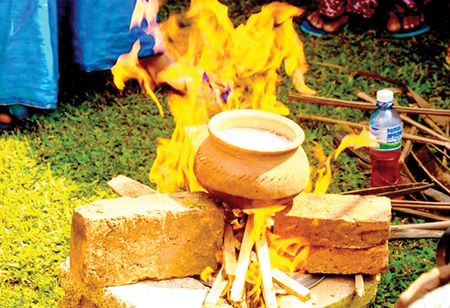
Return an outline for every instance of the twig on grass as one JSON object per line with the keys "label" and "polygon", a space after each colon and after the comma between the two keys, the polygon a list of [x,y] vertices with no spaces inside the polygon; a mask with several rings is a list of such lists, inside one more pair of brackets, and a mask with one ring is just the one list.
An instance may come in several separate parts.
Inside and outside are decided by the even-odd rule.
{"label": "twig on grass", "polygon": [[[289,99],[291,100],[300,101],[308,103],[312,103],[322,105],[328,105],[332,106],[341,107],[356,108],[366,110],[376,110],[376,104],[371,104],[364,102],[358,102],[336,99],[305,95],[297,93],[289,93]],[[437,109],[429,108],[414,108],[399,106],[395,106],[395,110],[400,113],[426,114],[431,115],[439,115],[443,116],[450,117],[450,110]]]}
{"label": "twig on grass", "polygon": [[[362,124],[344,121],[328,118],[317,116],[312,115],[308,115],[296,114],[296,117],[300,119],[307,120],[323,122],[325,123],[341,125],[354,128],[363,129],[363,128],[368,129],[368,126]],[[403,138],[427,144],[433,144],[443,146],[450,150],[450,142],[446,142],[442,140],[438,140],[424,137],[417,136],[410,134],[406,133],[402,135]]]}

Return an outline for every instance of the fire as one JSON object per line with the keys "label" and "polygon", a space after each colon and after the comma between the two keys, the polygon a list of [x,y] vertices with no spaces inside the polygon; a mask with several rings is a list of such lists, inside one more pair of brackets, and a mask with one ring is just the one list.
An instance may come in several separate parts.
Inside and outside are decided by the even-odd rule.
{"label": "fire", "polygon": [[[319,145],[316,145],[313,152],[318,160],[319,164],[324,166],[317,169],[316,173],[317,175],[317,179],[315,183],[315,187],[313,193],[320,194],[325,194],[331,182],[332,177],[331,164],[331,159],[334,155],[335,160],[341,152],[345,149],[351,147],[357,149],[363,147],[377,147],[379,146],[375,138],[370,134],[368,130],[364,128],[359,135],[352,133],[345,136],[342,140],[338,148],[325,159],[325,155],[322,149]],[[309,193],[312,189],[312,182],[315,178],[312,176],[309,184],[307,190]]]}
{"label": "fire", "polygon": [[283,64],[287,75],[292,77],[293,84],[298,91],[312,96],[316,92],[305,85],[304,75],[308,69],[302,43],[293,26],[293,17],[301,15],[304,10],[285,3],[275,2],[264,6],[261,12],[250,17],[246,24],[242,24],[235,28],[228,16],[228,8],[216,0],[192,0],[189,10],[183,15],[173,15],[158,27],[156,21],[157,7],[144,0],[137,1],[130,27],[141,26],[144,18],[148,27],[144,30],[158,38],[163,36],[166,50],[175,57],[176,61],[154,76],[145,71],[138,58],[140,43],[136,42],[131,52],[121,56],[112,70],[115,83],[119,89],[123,89],[125,82],[131,79],[137,79],[146,92],[153,98],[163,117],[163,111],[153,91],[157,84],[166,83],[182,93],[169,93],[169,107],[176,123],[176,127],[171,140],[160,140],[156,158],[149,175],[150,182],[156,183],[159,192],[173,192],[180,189],[188,191],[202,190],[193,175],[191,162],[196,150],[195,144],[200,144],[194,139],[204,137],[202,125],[206,124],[213,115],[224,110],[245,108],[250,109],[259,109],[283,115],[289,115],[289,109],[276,99],[276,87],[282,78],[276,73]]}

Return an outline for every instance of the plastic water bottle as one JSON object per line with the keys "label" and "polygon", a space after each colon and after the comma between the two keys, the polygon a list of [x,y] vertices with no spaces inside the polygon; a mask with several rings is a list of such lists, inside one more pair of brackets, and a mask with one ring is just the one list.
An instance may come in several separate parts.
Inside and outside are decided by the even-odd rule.
{"label": "plastic water bottle", "polygon": [[370,185],[373,187],[390,186],[402,183],[400,172],[400,166],[398,162],[401,153],[402,131],[402,123],[400,117],[393,108],[393,92],[390,90],[381,90],[377,92],[377,109],[372,115],[369,123],[370,129],[370,133],[375,137],[379,144],[379,148],[371,148],[370,153],[372,169]]}

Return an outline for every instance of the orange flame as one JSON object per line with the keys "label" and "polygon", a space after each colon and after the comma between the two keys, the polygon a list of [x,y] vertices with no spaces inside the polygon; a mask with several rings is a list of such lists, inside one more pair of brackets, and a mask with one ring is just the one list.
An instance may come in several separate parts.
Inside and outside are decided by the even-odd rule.
{"label": "orange flame", "polygon": [[[325,156],[322,149],[317,144],[313,151],[316,156],[320,164],[325,165],[322,167],[317,169],[316,173],[317,177],[313,193],[318,194],[325,194],[331,182],[332,177],[331,164],[331,159],[334,153],[334,159],[336,159],[341,152],[345,149],[351,147],[357,149],[363,147],[375,147],[379,146],[375,138],[371,135],[367,129],[363,128],[363,129],[359,135],[352,133],[347,135],[342,139],[341,143],[337,149],[327,157],[325,164],[323,160]],[[306,191],[311,191],[313,177],[312,176],[310,182],[308,185],[308,189],[310,189]]]}
{"label": "orange flame", "polygon": [[[158,156],[151,169],[149,176],[150,181],[157,184],[158,192],[173,192],[181,189],[189,191],[202,189],[195,179],[190,163],[197,147],[184,143],[193,142],[198,145],[205,136],[201,133],[197,134],[186,134],[186,127],[195,127],[206,124],[211,116],[224,110],[244,108],[259,109],[283,115],[289,115],[289,109],[276,99],[276,86],[282,78],[276,73],[283,63],[287,75],[292,77],[295,88],[302,93],[312,95],[316,92],[306,86],[304,78],[307,66],[302,43],[293,26],[293,17],[301,15],[304,10],[285,3],[275,2],[264,6],[261,12],[250,17],[246,23],[235,28],[228,16],[228,8],[216,0],[192,0],[189,10],[183,15],[173,15],[165,22],[161,24],[161,31],[167,51],[178,60],[153,77],[146,76],[139,64],[137,56],[139,49],[137,43],[130,55],[121,57],[113,70],[115,84],[122,90],[127,80],[137,79],[158,106],[162,115],[162,109],[152,90],[154,84],[167,83],[184,94],[180,95],[173,93],[169,95],[169,106],[177,126],[171,140],[161,140],[157,152]],[[143,20],[147,20],[148,28],[144,31],[153,33],[159,37],[156,25],[156,7],[145,0],[137,1],[130,27],[141,26]]]}
{"label": "orange flame", "polygon": [[301,238],[282,238],[279,236],[268,232],[267,234],[268,244],[270,248],[270,258],[272,266],[279,269],[284,272],[288,272],[293,273],[303,269],[306,263],[309,252],[309,243],[305,239]]}

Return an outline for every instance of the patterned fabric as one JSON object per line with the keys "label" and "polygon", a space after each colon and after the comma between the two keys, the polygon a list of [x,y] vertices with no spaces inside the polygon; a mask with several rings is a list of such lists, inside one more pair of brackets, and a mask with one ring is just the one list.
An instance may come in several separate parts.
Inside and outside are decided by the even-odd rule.
{"label": "patterned fabric", "polygon": [[[366,18],[372,17],[378,4],[378,0],[316,0],[317,5],[319,13],[324,16],[331,18],[334,18],[342,15],[346,13],[354,13],[359,14]],[[401,0],[409,9],[417,10],[420,5],[425,4],[432,0]]]}

